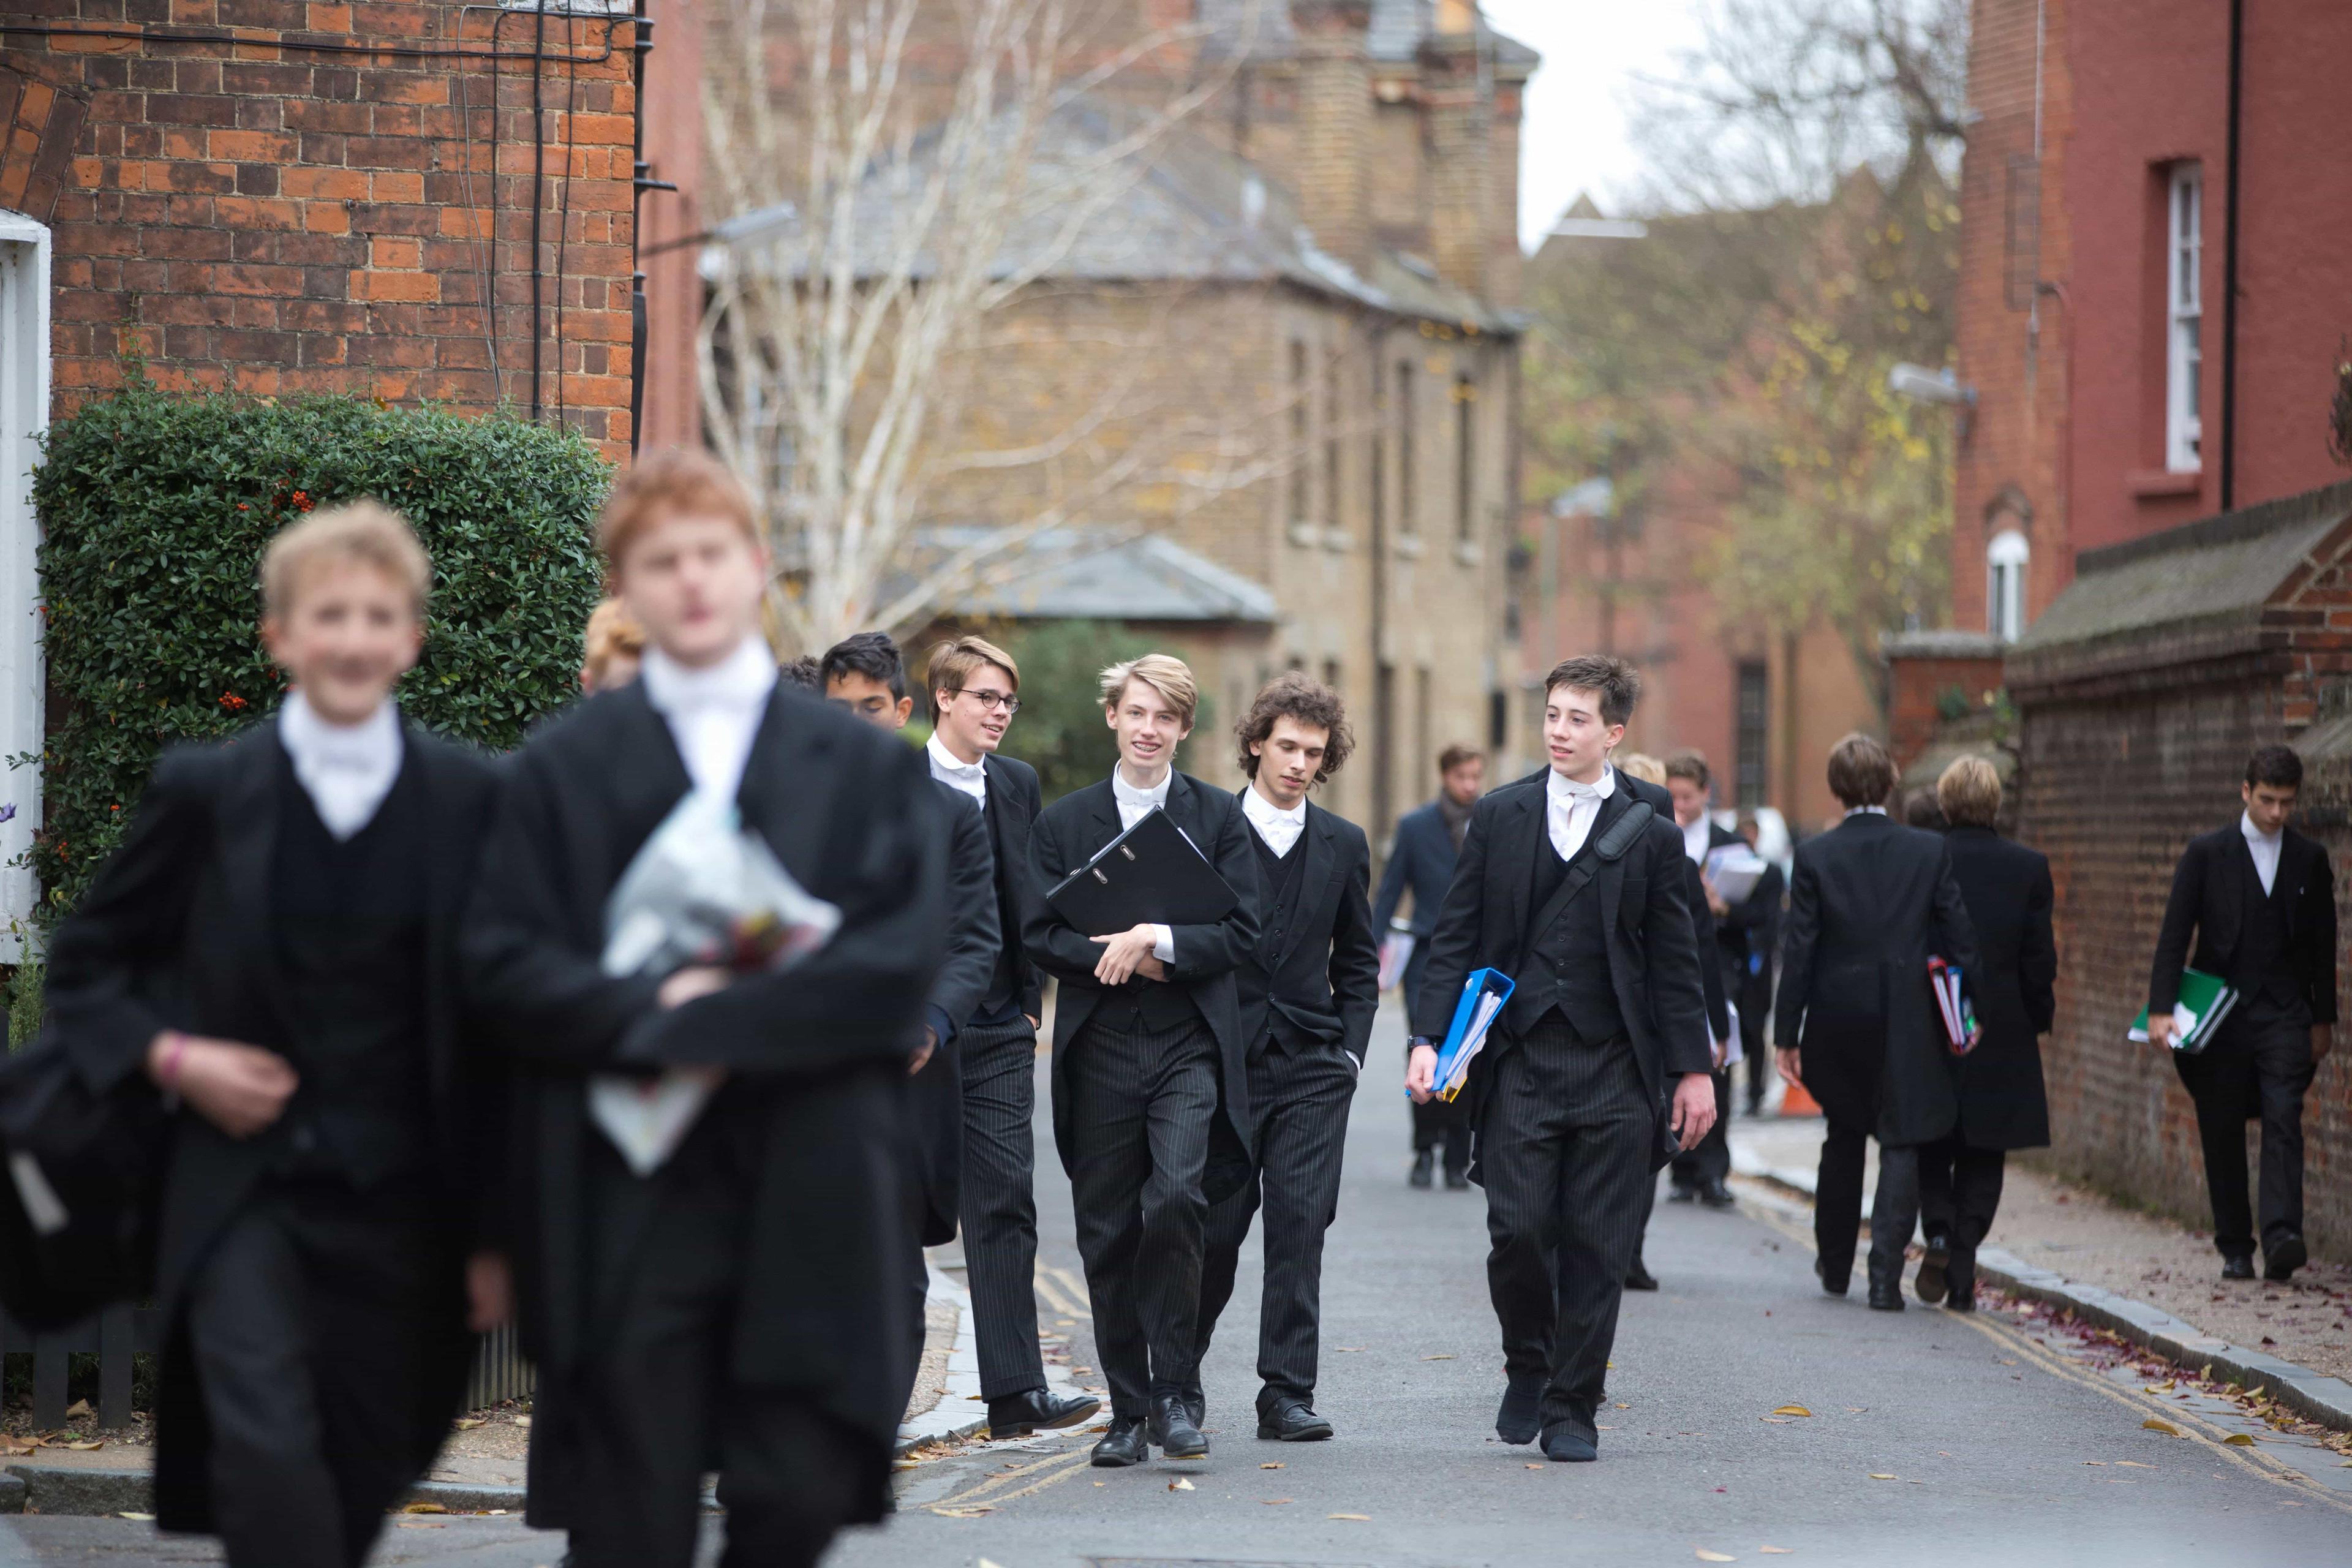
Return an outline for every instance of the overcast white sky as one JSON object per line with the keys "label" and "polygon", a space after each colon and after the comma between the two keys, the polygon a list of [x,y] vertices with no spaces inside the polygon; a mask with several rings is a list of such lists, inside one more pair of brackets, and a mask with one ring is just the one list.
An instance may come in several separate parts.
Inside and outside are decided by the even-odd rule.
{"label": "overcast white sky", "polygon": [[1700,0],[1484,0],[1483,10],[1494,26],[1541,52],[1545,61],[1530,82],[1525,109],[1520,177],[1520,237],[1529,249],[1580,192],[1590,191],[1606,212],[1615,215],[1638,184],[1642,163],[1629,130],[1633,82],[1637,76],[1670,77],[1676,51],[1697,44]]}

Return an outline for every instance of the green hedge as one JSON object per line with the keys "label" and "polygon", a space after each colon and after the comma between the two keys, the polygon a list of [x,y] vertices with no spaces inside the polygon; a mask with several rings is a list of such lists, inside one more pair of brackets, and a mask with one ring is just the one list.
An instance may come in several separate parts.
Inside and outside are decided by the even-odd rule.
{"label": "green hedge", "polygon": [[368,494],[403,510],[416,527],[436,567],[430,630],[422,661],[400,690],[404,708],[425,725],[475,744],[503,749],[574,691],[585,618],[602,591],[591,526],[610,479],[601,457],[576,435],[509,418],[470,419],[344,397],[283,401],[168,395],[142,382],[51,426],[33,489],[45,535],[39,553],[53,716],[42,758],[43,826],[29,855],[47,891],[43,920],[61,918],[120,837],[158,751],[173,741],[226,736],[275,709],[285,685],[258,642],[257,559],[274,531],[318,505]]}

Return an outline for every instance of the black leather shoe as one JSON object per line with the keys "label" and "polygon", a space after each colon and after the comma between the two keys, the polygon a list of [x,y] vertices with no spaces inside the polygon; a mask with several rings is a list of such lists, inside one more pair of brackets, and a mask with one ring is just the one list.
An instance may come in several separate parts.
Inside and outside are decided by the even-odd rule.
{"label": "black leather shoe", "polygon": [[1696,1201],[1698,1194],[1696,1187],[1675,1184],[1670,1188],[1667,1202],[1676,1204],[1690,1204]]}
{"label": "black leather shoe", "polygon": [[1898,1281],[1882,1283],[1874,1280],[1869,1286],[1867,1300],[1868,1306],[1874,1310],[1899,1311],[1906,1310],[1901,1295]]}
{"label": "black leather shoe", "polygon": [[1735,1207],[1736,1198],[1723,1180],[1718,1178],[1710,1180],[1702,1186],[1698,1194],[1699,1200],[1706,1207],[1720,1210]]}
{"label": "black leather shoe", "polygon": [[1540,1408],[1543,1379],[1532,1376],[1524,1378],[1512,1376],[1496,1414],[1496,1428],[1498,1437],[1506,1443],[1522,1445],[1533,1442],[1541,1431]]}
{"label": "black leather shoe", "polygon": [[1956,1274],[1952,1279],[1944,1305],[1948,1312],[1971,1313],[1977,1310],[1972,1276],[1965,1281]]}
{"label": "black leather shoe", "polygon": [[1596,1442],[1571,1429],[1566,1422],[1548,1426],[1542,1432],[1542,1448],[1547,1459],[1555,1462],[1594,1462],[1598,1458]]}
{"label": "black leather shoe", "polygon": [[1087,1395],[1058,1395],[1041,1388],[992,1399],[988,1404],[988,1436],[992,1438],[1027,1436],[1041,1429],[1059,1429],[1085,1424],[1101,1410],[1100,1400]]}
{"label": "black leather shoe", "polygon": [[2252,1253],[2224,1256],[2221,1273],[2224,1279],[2252,1279],[2254,1276]]}
{"label": "black leather shoe", "polygon": [[1449,1168],[1444,1173],[1444,1185],[1448,1191],[1466,1191],[1472,1184],[1465,1170],[1461,1170]]}
{"label": "black leather shoe", "polygon": [[1915,1295],[1924,1303],[1931,1304],[1943,1300],[1948,1289],[1948,1274],[1949,1253],[1948,1241],[1943,1237],[1931,1237],[1927,1239],[1926,1252],[1914,1281]]}
{"label": "black leather shoe", "polygon": [[1180,1395],[1185,1411],[1195,1428],[1203,1427],[1205,1417],[1205,1397],[1203,1392],[1196,1384],[1186,1387]]}
{"label": "black leather shoe", "polygon": [[2290,1234],[2275,1245],[2264,1249],[2264,1279],[2275,1282],[2286,1281],[2308,1261],[2307,1247],[2301,1236]]}
{"label": "black leather shoe", "polygon": [[1659,1288],[1659,1282],[1647,1269],[1643,1259],[1637,1256],[1630,1265],[1623,1282],[1625,1289],[1639,1291],[1656,1291]]}
{"label": "black leather shoe", "polygon": [[1114,1416],[1108,1433],[1092,1447],[1091,1463],[1096,1468],[1124,1468],[1146,1462],[1150,1457],[1144,1421],[1138,1418]]}
{"label": "black leather shoe", "polygon": [[1428,1189],[1433,1186],[1435,1163],[1435,1152],[1433,1149],[1417,1150],[1409,1178],[1409,1185],[1418,1189]]}
{"label": "black leather shoe", "polygon": [[1150,1425],[1150,1441],[1159,1447],[1170,1458],[1191,1458],[1206,1456],[1208,1445],[1185,1406],[1181,1396],[1175,1394],[1156,1395]]}
{"label": "black leather shoe", "polygon": [[1842,1271],[1833,1278],[1827,1272],[1822,1261],[1817,1258],[1814,1267],[1814,1270],[1827,1294],[1843,1297],[1847,1294],[1850,1281],[1850,1271]]}
{"label": "black leather shoe", "polygon": [[1329,1422],[1314,1412],[1307,1401],[1292,1396],[1282,1396],[1261,1404],[1258,1415],[1257,1436],[1261,1439],[1292,1442],[1318,1441],[1328,1438],[1334,1434]]}

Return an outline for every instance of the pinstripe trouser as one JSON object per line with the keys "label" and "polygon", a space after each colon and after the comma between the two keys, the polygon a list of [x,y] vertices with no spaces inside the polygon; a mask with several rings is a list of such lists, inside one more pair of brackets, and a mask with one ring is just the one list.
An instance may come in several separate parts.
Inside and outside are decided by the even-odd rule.
{"label": "pinstripe trouser", "polygon": [[1196,1016],[1186,1023],[1155,1029],[1090,1021],[1071,1042],[1066,1074],[1071,1100],[1072,1183],[1077,1239],[1087,1275],[1097,1353],[1116,1416],[1144,1417],[1153,1394],[1180,1393],[1196,1375],[1194,1332],[1200,1293],[1205,1200],[1202,1184],[1213,1119],[1218,1114],[1218,1046],[1205,1021]]}
{"label": "pinstripe trouser", "polygon": [[970,1026],[959,1034],[963,1090],[963,1152],[960,1221],[973,1314],[982,1396],[992,1400],[1047,1386],[1039,1349],[1034,1281],[1037,1242],[1034,1190],[1034,1033],[1025,1018],[1016,1017],[1007,1025]]}
{"label": "pinstripe trouser", "polygon": [[1594,1436],[1593,1412],[1602,1396],[1627,1268],[1640,1240],[1645,1194],[1654,1184],[1650,1142],[1657,1135],[1656,1110],[1643,1085],[1631,1043],[1622,1037],[1600,1047],[1580,1044],[1555,1013],[1497,1059],[1482,1100],[1479,1152],[1488,1204],[1490,1292],[1500,1326],[1507,1370],[1511,1376],[1545,1379],[1540,1415],[1546,1425],[1563,1421],[1590,1439]]}
{"label": "pinstripe trouser", "polygon": [[1320,1271],[1325,1235],[1336,1214],[1347,1122],[1359,1075],[1356,1062],[1333,1043],[1289,1052],[1272,1046],[1249,1064],[1251,1103],[1256,1121],[1256,1163],[1244,1187],[1212,1207],[1207,1222],[1197,1342],[1203,1358],[1218,1317],[1232,1296],[1240,1253],[1263,1197],[1265,1263],[1257,1369],[1266,1391],[1311,1400],[1318,1373]]}

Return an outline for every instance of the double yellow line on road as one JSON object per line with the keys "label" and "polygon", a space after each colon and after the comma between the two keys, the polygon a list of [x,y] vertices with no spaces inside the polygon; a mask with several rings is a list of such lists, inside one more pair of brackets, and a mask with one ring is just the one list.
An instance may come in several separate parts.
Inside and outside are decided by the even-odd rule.
{"label": "double yellow line on road", "polygon": [[[999,1472],[971,1487],[926,1506],[929,1511],[954,1517],[978,1507],[992,1510],[1009,1501],[1034,1495],[1071,1477],[1089,1465],[1091,1445],[1048,1458]],[[1013,1485],[1027,1479],[1026,1485]]]}

